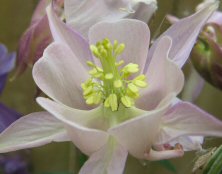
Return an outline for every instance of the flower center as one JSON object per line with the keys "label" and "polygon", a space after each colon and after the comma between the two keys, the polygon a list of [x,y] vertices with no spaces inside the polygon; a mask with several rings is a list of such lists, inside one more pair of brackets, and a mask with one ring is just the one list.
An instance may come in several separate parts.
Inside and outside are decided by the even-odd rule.
{"label": "flower center", "polygon": [[135,101],[139,96],[139,89],[147,86],[145,75],[142,74],[132,79],[132,74],[136,73],[140,70],[138,64],[130,63],[124,66],[123,67],[124,62],[123,60],[117,61],[117,57],[122,54],[125,48],[125,44],[121,43],[119,44],[116,39],[112,44],[109,39],[105,39],[100,42],[97,42],[96,45],[91,45],[90,48],[95,57],[98,58],[101,63],[102,68],[97,66],[92,62],[87,60],[87,65],[92,69],[89,71],[90,77],[86,82],[82,83],[83,94],[87,104],[91,105],[95,104],[95,105],[103,103],[106,108],[111,108],[112,112],[118,110],[119,105],[122,104],[128,108],[134,106]]}

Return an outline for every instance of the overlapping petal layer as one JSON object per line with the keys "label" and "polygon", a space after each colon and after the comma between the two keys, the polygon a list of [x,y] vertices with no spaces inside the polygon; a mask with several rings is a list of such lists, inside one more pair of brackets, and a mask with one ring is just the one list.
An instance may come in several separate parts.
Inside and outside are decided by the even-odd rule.
{"label": "overlapping petal layer", "polygon": [[68,141],[69,139],[65,130],[62,123],[50,114],[46,112],[36,112],[38,113],[33,113],[21,118],[13,123],[6,129],[1,133],[0,138],[0,151],[1,153],[19,150],[21,149],[34,147],[41,146],[45,144],[47,144],[53,141],[58,142],[64,141]]}
{"label": "overlapping petal layer", "polygon": [[123,20],[119,20],[118,22],[103,22],[95,24],[94,26],[90,28],[89,35],[89,43],[91,44],[95,44],[99,41],[103,40],[104,38],[108,38],[112,43],[115,39],[116,40],[120,43],[124,43],[125,45],[125,49],[123,53],[121,55],[120,59],[123,59],[126,64],[131,63],[135,63],[139,65],[140,69],[143,69],[146,59],[148,52],[148,48],[149,44],[150,34],[148,26],[144,23],[137,20],[127,19]]}
{"label": "overlapping petal layer", "polygon": [[145,113],[139,117],[136,118],[125,122],[119,125],[108,130],[110,134],[114,136],[120,144],[122,144],[129,152],[131,154],[136,157],[140,159],[145,159],[144,155],[147,149],[147,151],[149,151],[151,147],[159,129],[159,123],[166,109],[166,107],[164,107],[159,110],[152,111]]}
{"label": "overlapping petal layer", "polygon": [[188,58],[192,48],[200,31],[209,18],[218,7],[218,1],[209,4],[208,6],[192,15],[180,20],[173,25],[166,31],[162,34],[160,35],[159,39],[156,40],[152,46],[149,53],[148,58],[146,65],[146,67],[144,71],[147,71],[150,62],[153,55],[158,42],[159,42],[160,38],[167,36],[171,37],[172,41],[172,47],[169,53],[169,58],[173,60],[179,67],[182,67]]}
{"label": "overlapping petal layer", "polygon": [[158,105],[161,100],[171,93],[175,95],[176,96],[182,89],[184,82],[184,78],[183,73],[179,67],[173,62],[169,59],[169,53],[172,47],[171,44],[172,43],[171,38],[170,38],[166,36],[162,38],[161,38],[157,45],[150,63],[150,65],[147,72],[146,73],[148,83],[148,87],[142,91],[141,96],[142,97],[138,99],[137,103],[137,107],[147,110],[149,110],[153,109]]}
{"label": "overlapping petal layer", "polygon": [[157,8],[157,4],[156,0],[117,0],[119,1],[111,0],[113,1],[99,0],[96,1],[92,0],[85,0],[81,1],[75,0],[65,0],[65,14],[67,23],[80,33],[81,33],[86,39],[88,35],[88,31],[90,27],[98,22],[103,21],[116,21],[123,18],[133,18],[141,20],[147,23]]}
{"label": "overlapping petal layer", "polygon": [[217,11],[209,18],[208,22],[210,23],[211,22],[216,23],[220,25],[222,25],[222,12]]}
{"label": "overlapping petal layer", "polygon": [[188,102],[180,102],[176,104],[169,110],[168,111],[163,118],[162,123],[161,130],[156,140],[156,144],[162,144],[167,143],[179,137],[184,136],[190,135],[197,136],[201,135],[204,136],[214,136],[221,137],[222,135],[222,122],[217,119],[214,117]]}
{"label": "overlapping petal layer", "polygon": [[55,102],[51,100],[42,98],[38,98],[38,103],[49,112],[52,114],[63,123],[67,130],[67,132],[70,138],[77,147],[83,152],[88,155],[90,155],[98,150],[104,146],[108,140],[108,135],[105,131],[101,130],[103,126],[105,127],[106,122],[103,120],[105,120],[101,112],[100,108],[90,111],[83,111],[74,109],[61,104]]}
{"label": "overlapping petal layer", "polygon": [[92,62],[92,56],[90,51],[89,48],[88,42],[78,33],[70,27],[67,25],[59,18],[58,17],[55,12],[52,5],[51,5],[47,7],[47,14],[49,21],[51,32],[53,36],[54,41],[59,42],[70,47],[70,48],[75,56],[78,58],[82,65],[83,66],[87,68],[86,62],[87,60],[91,60]]}
{"label": "overlapping petal layer", "polygon": [[169,142],[169,146],[170,145],[173,147],[177,144],[179,143],[180,144],[183,146],[183,150],[186,151],[201,150],[202,150],[202,145],[204,141],[204,137],[202,136],[190,136],[184,135],[186,136],[181,136]]}
{"label": "overlapping petal layer", "polygon": [[40,89],[50,97],[57,101],[61,102],[67,105],[75,108],[84,109],[88,109],[82,96],[81,83],[88,79],[88,75],[85,69],[79,61],[79,60],[73,53],[70,48],[65,45],[58,43],[53,43],[45,50],[42,58],[37,62],[33,68],[33,77],[36,83]]}
{"label": "overlapping petal layer", "polygon": [[157,109],[150,111],[145,111],[136,117],[132,119],[126,121],[120,124],[109,129],[108,132],[117,139],[118,142],[122,145],[128,150],[130,154],[140,159],[146,159],[145,154],[150,151],[155,141],[159,131],[161,127],[161,122],[162,118],[167,111],[168,109],[171,105],[172,100],[175,96],[171,94],[167,95],[164,99],[163,98],[157,107]]}
{"label": "overlapping petal layer", "polygon": [[89,159],[83,166],[81,169],[79,174],[86,174],[90,173],[95,174],[102,174],[106,173],[111,174],[122,174],[123,172],[128,153],[126,149],[115,141],[113,138],[110,138],[106,145],[104,146],[98,151],[92,154]]}

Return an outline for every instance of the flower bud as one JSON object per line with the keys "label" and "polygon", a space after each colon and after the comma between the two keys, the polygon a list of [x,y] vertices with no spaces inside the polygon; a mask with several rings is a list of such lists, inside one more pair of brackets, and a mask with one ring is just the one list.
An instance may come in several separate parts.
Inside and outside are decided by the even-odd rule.
{"label": "flower bud", "polygon": [[204,79],[214,86],[220,89],[222,89],[222,26],[219,25],[215,23],[210,23],[206,24],[201,34],[200,34],[196,44],[193,49],[191,53],[191,58],[195,68]]}
{"label": "flower bud", "polygon": [[[25,71],[28,66],[32,66],[40,57],[42,57],[44,49],[53,41],[51,33],[49,26],[48,20],[45,9],[50,3],[50,1],[42,0],[41,0],[37,6],[32,17],[31,23],[20,39],[18,48],[17,57],[17,64],[16,69],[17,69],[15,77],[21,74]],[[56,0],[54,2],[55,6],[54,4],[55,11],[59,14],[60,14],[59,8],[61,8],[63,4],[63,0]]]}
{"label": "flower bud", "polygon": [[6,47],[4,46],[6,45],[0,44],[0,94],[1,94],[4,88],[7,78],[8,73],[14,68],[16,58],[16,54],[14,53],[8,53],[8,51]]}

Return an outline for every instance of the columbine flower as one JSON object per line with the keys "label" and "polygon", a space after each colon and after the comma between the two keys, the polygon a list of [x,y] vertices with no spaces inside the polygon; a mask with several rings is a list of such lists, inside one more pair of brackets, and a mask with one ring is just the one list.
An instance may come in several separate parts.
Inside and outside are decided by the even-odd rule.
{"label": "columbine flower", "polygon": [[[139,159],[158,160],[183,156],[184,151],[200,149],[204,136],[222,136],[222,123],[216,119],[190,103],[180,101],[176,96],[181,90],[184,82],[183,74],[181,68],[186,61],[191,49],[200,30],[204,23],[217,7],[217,2],[212,4],[193,15],[180,21],[168,30],[156,41],[148,52],[150,34],[146,24],[137,20],[122,20],[115,22],[100,22],[90,28],[89,35],[90,50],[88,43],[75,32],[69,30],[56,16],[50,6],[48,12],[51,29],[57,42],[53,43],[46,49],[42,58],[34,65],[33,74],[34,79],[40,89],[48,95],[51,99],[40,97],[36,101],[49,112],[33,113],[18,120],[0,135],[0,152],[6,152],[43,145],[55,141],[71,141],[84,153],[90,157],[79,173],[83,174],[99,174],[109,173],[122,174],[128,153]],[[92,58],[90,49],[94,56]]]}
{"label": "columbine flower", "polygon": [[[141,20],[147,23],[157,8],[157,4],[156,0],[117,0],[119,1],[113,0],[109,1],[105,0],[96,0],[98,1],[85,0],[81,3],[77,0],[53,0],[54,6],[57,10],[57,14],[61,14],[61,18],[66,20],[67,28],[73,29],[82,35],[87,38],[89,28],[96,23],[100,21],[113,21],[118,20],[124,18],[132,18]],[[53,41],[50,31],[47,18],[45,9],[50,2],[51,1],[41,0],[38,5],[33,15],[31,23],[29,27],[25,32],[21,38],[18,51],[17,74],[23,73],[28,66],[31,66],[42,56],[44,49]],[[64,3],[64,12],[61,12],[61,8]]]}

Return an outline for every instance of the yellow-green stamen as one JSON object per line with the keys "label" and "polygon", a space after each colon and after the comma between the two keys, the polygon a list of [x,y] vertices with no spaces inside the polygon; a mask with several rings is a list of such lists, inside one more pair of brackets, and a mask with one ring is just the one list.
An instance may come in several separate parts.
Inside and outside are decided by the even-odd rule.
{"label": "yellow-green stamen", "polygon": [[104,103],[104,106],[114,111],[118,110],[119,105],[121,102],[123,106],[128,107],[133,107],[135,99],[139,97],[139,89],[147,86],[145,75],[142,74],[138,76],[131,80],[130,77],[133,74],[139,72],[139,68],[138,64],[130,63],[126,65],[121,69],[120,68],[124,63],[123,59],[117,62],[117,57],[122,54],[125,48],[125,44],[121,43],[119,44],[116,39],[112,44],[109,39],[104,39],[103,41],[99,42],[95,45],[91,45],[90,48],[94,56],[100,60],[102,68],[97,66],[92,62],[88,61],[87,64],[91,69],[88,73],[92,76],[87,81],[82,84],[83,94],[87,104],[91,105],[96,104]]}

